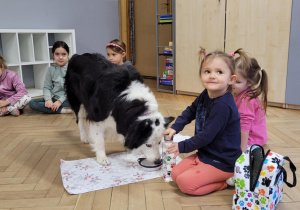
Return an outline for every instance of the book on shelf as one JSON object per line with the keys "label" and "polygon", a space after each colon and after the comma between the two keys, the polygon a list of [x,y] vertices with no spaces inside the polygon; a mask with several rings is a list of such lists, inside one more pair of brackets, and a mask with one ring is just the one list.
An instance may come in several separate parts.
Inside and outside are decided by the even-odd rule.
{"label": "book on shelf", "polygon": [[159,80],[159,84],[162,85],[167,85],[172,86],[173,84],[173,79],[169,79],[160,77]]}
{"label": "book on shelf", "polygon": [[172,22],[172,15],[160,15],[159,22],[162,23],[168,23]]}
{"label": "book on shelf", "polygon": [[160,23],[172,23],[172,20],[160,20],[159,24]]}

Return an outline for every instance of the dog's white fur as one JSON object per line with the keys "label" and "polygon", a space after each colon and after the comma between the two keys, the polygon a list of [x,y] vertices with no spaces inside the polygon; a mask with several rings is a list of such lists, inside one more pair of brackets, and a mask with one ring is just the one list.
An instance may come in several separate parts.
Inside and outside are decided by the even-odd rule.
{"label": "dog's white fur", "polygon": [[[78,114],[78,123],[80,134],[80,138],[83,143],[90,143],[96,155],[97,162],[103,165],[108,165],[110,163],[106,155],[105,148],[105,135],[107,130],[111,130],[120,142],[124,143],[124,136],[116,133],[116,123],[113,117],[109,116],[108,118],[103,121],[99,122],[94,122],[92,121],[88,122],[89,130],[87,135],[85,128],[84,123],[86,116],[86,112],[83,105],[81,105],[80,110]],[[126,94],[126,100],[131,101],[137,99],[147,101],[148,110],[146,114],[138,117],[138,120],[148,119],[150,118],[154,119],[158,119],[162,122],[164,122],[164,117],[158,111],[158,107],[157,102],[152,92],[144,84],[134,81],[128,88],[119,95],[122,95]],[[159,127],[153,127],[155,128],[150,138],[152,141],[147,143],[148,145],[152,145],[150,148],[146,146],[146,144],[141,145],[138,150],[142,151],[148,160],[153,161],[160,158],[159,145],[162,139],[162,133],[165,128],[161,126]]]}

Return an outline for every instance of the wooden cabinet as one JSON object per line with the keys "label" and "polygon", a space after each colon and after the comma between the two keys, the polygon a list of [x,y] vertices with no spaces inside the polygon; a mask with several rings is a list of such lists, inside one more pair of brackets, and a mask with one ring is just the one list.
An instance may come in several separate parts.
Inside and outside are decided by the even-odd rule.
{"label": "wooden cabinet", "polygon": [[258,60],[259,64],[267,71],[269,78],[269,87],[268,102],[281,106],[285,103],[285,98],[287,71],[291,15],[292,0],[253,0],[249,1],[239,0],[196,0],[182,1],[176,0],[176,89],[178,93],[187,93],[198,95],[203,89],[199,77],[199,65],[197,55],[200,46],[206,48],[208,52],[218,49],[230,53],[239,48],[243,48]]}
{"label": "wooden cabinet", "polygon": [[248,52],[257,59],[261,67],[267,71],[269,83],[268,101],[281,106],[285,103],[286,82],[287,76],[287,66],[288,60],[291,14],[292,0],[253,0],[249,1],[235,0],[227,0],[226,32],[225,51],[229,53],[234,51],[239,48],[242,48]]}
{"label": "wooden cabinet", "polygon": [[199,70],[200,64],[198,61],[198,53],[200,45],[209,52],[216,49],[223,50],[224,48],[225,13],[225,0],[217,1],[219,0],[187,0],[189,1],[176,0],[176,7],[175,17],[176,23],[176,35],[175,39],[176,51],[176,87],[177,93],[184,93],[197,95],[204,90],[203,89],[199,76]]}
{"label": "wooden cabinet", "polygon": [[134,0],[134,16],[135,52],[135,67],[143,76],[156,77],[156,38],[155,34],[156,30],[156,15],[155,0]]}
{"label": "wooden cabinet", "polygon": [[2,54],[7,63],[8,69],[15,71],[25,85],[28,91],[28,93],[31,97],[43,95],[43,90],[44,79],[49,66],[53,63],[52,52],[52,47],[55,41],[63,41],[68,44],[70,51],[70,57],[76,52],[75,37],[75,30],[46,30],[4,29],[0,29],[0,54]]}

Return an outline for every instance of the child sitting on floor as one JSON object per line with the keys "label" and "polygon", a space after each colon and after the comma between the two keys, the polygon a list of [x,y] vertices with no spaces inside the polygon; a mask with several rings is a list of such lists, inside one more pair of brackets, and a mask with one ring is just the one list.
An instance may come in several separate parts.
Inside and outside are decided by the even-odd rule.
{"label": "child sitting on floor", "polygon": [[10,114],[14,116],[19,116],[23,109],[29,102],[31,99],[31,97],[27,95],[27,91],[23,82],[21,81],[16,72],[9,70],[6,64],[5,60],[1,54],[0,56],[0,116],[4,116],[5,115]]}

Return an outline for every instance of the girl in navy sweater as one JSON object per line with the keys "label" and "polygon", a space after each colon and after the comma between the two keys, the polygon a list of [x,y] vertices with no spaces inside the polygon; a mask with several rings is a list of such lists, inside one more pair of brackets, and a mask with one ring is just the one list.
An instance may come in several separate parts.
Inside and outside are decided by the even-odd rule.
{"label": "girl in navy sweater", "polygon": [[206,55],[205,49],[201,48],[199,54],[202,60],[199,73],[202,84],[205,89],[190,106],[186,108],[171,127],[164,131],[163,135],[168,134],[169,138],[183,130],[184,126],[195,120],[195,136],[178,143],[174,143],[169,146],[167,150],[168,153],[174,153],[174,159],[180,153],[189,153],[197,150],[196,153],[182,160],[179,164],[174,167],[171,174],[173,181],[177,183],[182,192],[194,195],[202,195],[227,188],[226,180],[234,175],[234,167],[236,159],[241,155],[240,117],[233,97],[231,93],[231,85],[235,82],[237,78],[234,74],[235,70],[235,64],[232,56],[220,51],[215,51]]}

